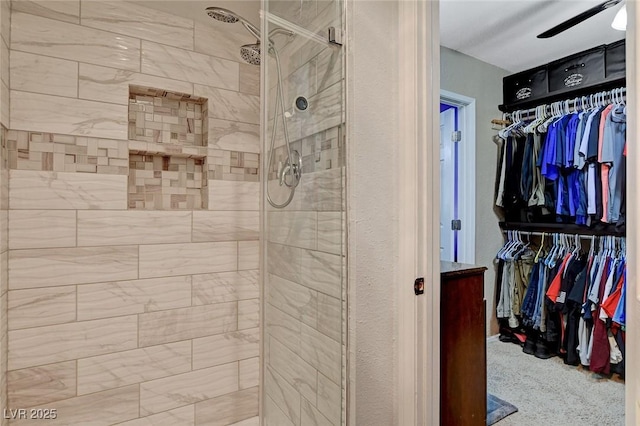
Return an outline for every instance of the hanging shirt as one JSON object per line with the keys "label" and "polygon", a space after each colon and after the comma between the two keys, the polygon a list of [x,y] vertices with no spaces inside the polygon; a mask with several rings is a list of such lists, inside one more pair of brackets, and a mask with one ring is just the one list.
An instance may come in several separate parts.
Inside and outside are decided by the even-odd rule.
{"label": "hanging shirt", "polygon": [[604,222],[608,222],[609,186],[609,172],[610,164],[602,161],[602,151],[605,138],[605,126],[607,119],[614,105],[609,105],[602,111],[599,129],[598,150],[598,160],[601,164],[602,197],[602,203],[603,209],[602,214],[599,219]]}

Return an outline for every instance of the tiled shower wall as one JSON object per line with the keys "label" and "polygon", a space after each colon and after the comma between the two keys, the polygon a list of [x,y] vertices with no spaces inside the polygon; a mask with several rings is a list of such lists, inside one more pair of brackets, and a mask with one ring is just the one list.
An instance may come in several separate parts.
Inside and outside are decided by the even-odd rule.
{"label": "tiled shower wall", "polygon": [[[10,31],[10,3],[6,0],[0,0],[0,410],[4,411],[7,407],[7,386],[6,379],[8,350],[7,333],[8,274],[8,204],[9,182],[8,157],[6,137],[6,130],[9,126],[9,53]],[[2,426],[7,425],[7,420],[3,418],[0,422]]]}
{"label": "tiled shower wall", "polygon": [[[58,410],[57,419],[46,424],[236,424],[257,424],[258,396],[258,227],[259,183],[251,179],[233,179],[224,173],[209,173],[205,210],[128,210],[127,183],[128,152],[207,156],[231,168],[239,153],[246,159],[259,153],[259,69],[239,62],[238,45],[253,42],[241,27],[212,22],[206,25],[125,2],[81,1],[12,1],[11,41],[2,8],[2,35],[10,50],[10,79],[5,76],[5,48],[2,53],[3,88],[8,81],[11,92],[10,120],[2,120],[16,142],[9,182],[8,240],[2,232],[2,259],[9,264],[8,286],[2,279],[2,306],[8,305],[8,359],[7,390],[10,409],[38,407]],[[144,141],[128,141],[129,85],[152,87],[208,99],[208,146],[174,148]],[[81,151],[84,144],[103,148],[107,168],[89,167]],[[65,152],[65,163],[55,163],[55,153]]]}
{"label": "tiled shower wall", "polygon": [[[285,46],[278,46],[285,76],[285,104],[288,108],[298,95],[309,99],[309,112],[296,114],[288,120],[291,148],[302,155],[303,173],[301,182],[290,205],[283,210],[267,209],[265,340],[266,366],[264,370],[265,402],[265,421],[268,426],[342,425],[345,354],[345,310],[344,189],[344,142],[341,138],[342,110],[342,54],[339,48],[331,47],[300,37],[295,37]],[[322,35],[329,26],[341,27],[340,16],[336,9],[338,2],[311,1],[301,2],[269,2],[276,14]],[[289,190],[279,185],[275,173],[278,162],[286,160],[284,145],[275,150],[274,162],[269,171],[269,189],[272,197],[279,201],[285,200]],[[270,88],[275,94],[275,81],[271,80]],[[284,141],[280,136],[278,146]]]}

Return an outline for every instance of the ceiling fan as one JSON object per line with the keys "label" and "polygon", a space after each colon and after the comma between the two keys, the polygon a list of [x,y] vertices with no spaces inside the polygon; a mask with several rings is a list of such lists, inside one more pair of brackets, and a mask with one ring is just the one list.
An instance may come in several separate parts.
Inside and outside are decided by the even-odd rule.
{"label": "ceiling fan", "polygon": [[[608,0],[585,11],[569,19],[538,35],[537,38],[549,38],[567,30],[603,11],[617,5],[624,0]],[[617,14],[612,25],[616,29],[624,30],[626,27],[626,5],[624,5]]]}

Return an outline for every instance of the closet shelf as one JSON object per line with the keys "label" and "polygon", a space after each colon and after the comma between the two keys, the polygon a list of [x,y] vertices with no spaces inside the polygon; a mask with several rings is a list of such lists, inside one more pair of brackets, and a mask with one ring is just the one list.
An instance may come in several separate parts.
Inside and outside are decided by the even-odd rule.
{"label": "closet shelf", "polygon": [[516,222],[499,222],[500,229],[505,231],[509,230],[513,230],[525,232],[535,232],[558,233],[584,235],[625,237],[625,230],[616,228],[615,224],[604,224],[600,223],[591,228],[579,225],[560,223],[538,223]]}

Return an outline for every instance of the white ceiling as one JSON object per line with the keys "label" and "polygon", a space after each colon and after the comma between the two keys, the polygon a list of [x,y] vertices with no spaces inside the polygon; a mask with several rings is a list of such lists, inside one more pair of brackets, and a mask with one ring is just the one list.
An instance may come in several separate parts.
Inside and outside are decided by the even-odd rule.
{"label": "white ceiling", "polygon": [[624,38],[625,33],[612,29],[610,25],[621,4],[609,9],[554,37],[547,39],[536,39],[538,34],[602,2],[601,0],[441,0],[440,8],[441,36],[441,44],[445,46],[512,72],[522,71],[602,44],[607,44]]}
{"label": "white ceiling", "polygon": [[[621,3],[554,37],[545,40],[537,39],[536,35],[603,1],[597,0],[440,0],[441,44],[447,47],[513,72],[525,70],[599,45],[613,42],[624,38],[624,32],[613,30],[610,25]],[[135,3],[203,22],[212,22],[204,11],[206,7],[217,6],[233,10],[258,27],[260,23],[259,12],[261,0],[137,0]]]}

